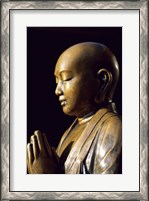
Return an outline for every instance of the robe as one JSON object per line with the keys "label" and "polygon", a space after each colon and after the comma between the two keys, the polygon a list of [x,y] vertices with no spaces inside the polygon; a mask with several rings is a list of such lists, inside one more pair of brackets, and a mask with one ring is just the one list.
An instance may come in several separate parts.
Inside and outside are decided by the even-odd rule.
{"label": "robe", "polygon": [[[121,173],[121,161],[122,139],[122,128],[121,121],[118,115],[108,110],[108,108],[102,108],[97,111],[90,120],[76,142],[74,142],[70,149],[67,157],[64,163],[64,168],[65,174],[112,174]],[[62,137],[58,146],[57,150],[57,154],[61,157],[61,149],[63,144],[75,127],[77,123],[77,118],[70,127],[66,131]]]}

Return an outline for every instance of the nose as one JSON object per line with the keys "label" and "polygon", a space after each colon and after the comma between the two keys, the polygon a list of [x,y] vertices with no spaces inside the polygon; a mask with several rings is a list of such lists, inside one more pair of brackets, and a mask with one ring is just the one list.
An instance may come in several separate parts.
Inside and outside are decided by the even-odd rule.
{"label": "nose", "polygon": [[63,91],[62,90],[62,85],[59,81],[56,87],[55,92],[55,93],[57,96],[62,95]]}

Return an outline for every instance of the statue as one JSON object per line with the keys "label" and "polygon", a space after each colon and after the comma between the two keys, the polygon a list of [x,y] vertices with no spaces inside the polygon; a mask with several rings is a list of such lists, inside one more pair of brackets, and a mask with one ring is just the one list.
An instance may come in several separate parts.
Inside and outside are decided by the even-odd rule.
{"label": "statue", "polygon": [[27,151],[28,161],[27,159],[28,171],[31,174],[112,174],[121,173],[120,163],[122,138],[121,135],[121,121],[116,109],[115,103],[113,101],[113,94],[119,78],[119,67],[115,56],[105,45],[93,42],[83,42],[75,45],[69,48],[62,53],[57,62],[54,72],[57,86],[55,92],[59,99],[63,112],[68,115],[72,116],[76,116],[76,119],[63,135],[56,150],[49,145],[46,135],[39,131],[35,131],[33,136],[31,136],[31,140],[27,147]]}

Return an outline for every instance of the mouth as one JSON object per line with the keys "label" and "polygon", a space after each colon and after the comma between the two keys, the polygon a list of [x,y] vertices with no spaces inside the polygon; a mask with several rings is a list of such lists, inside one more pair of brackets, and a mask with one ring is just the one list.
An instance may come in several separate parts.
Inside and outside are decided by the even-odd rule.
{"label": "mouth", "polygon": [[66,101],[62,101],[60,102],[61,106],[65,106],[66,105]]}
{"label": "mouth", "polygon": [[65,106],[66,104],[66,100],[64,99],[59,99],[61,106]]}

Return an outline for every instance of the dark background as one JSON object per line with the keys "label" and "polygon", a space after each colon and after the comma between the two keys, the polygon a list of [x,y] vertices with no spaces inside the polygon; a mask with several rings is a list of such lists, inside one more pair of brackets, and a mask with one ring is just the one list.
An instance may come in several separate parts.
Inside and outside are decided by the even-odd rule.
{"label": "dark background", "polygon": [[40,130],[47,134],[49,141],[52,146],[57,146],[60,139],[65,130],[69,127],[75,117],[70,117],[65,115],[62,111],[61,107],[56,96],[54,92],[56,87],[54,75],[54,70],[56,62],[61,53],[67,48],[77,43],[90,41],[102,43],[109,47],[115,55],[118,61],[120,69],[120,77],[118,85],[115,92],[114,99],[116,103],[119,114],[121,115],[122,111],[122,75],[121,77],[122,69],[122,27],[55,27],[28,27],[27,30],[27,138],[28,142],[31,135],[33,134],[34,130]]}

